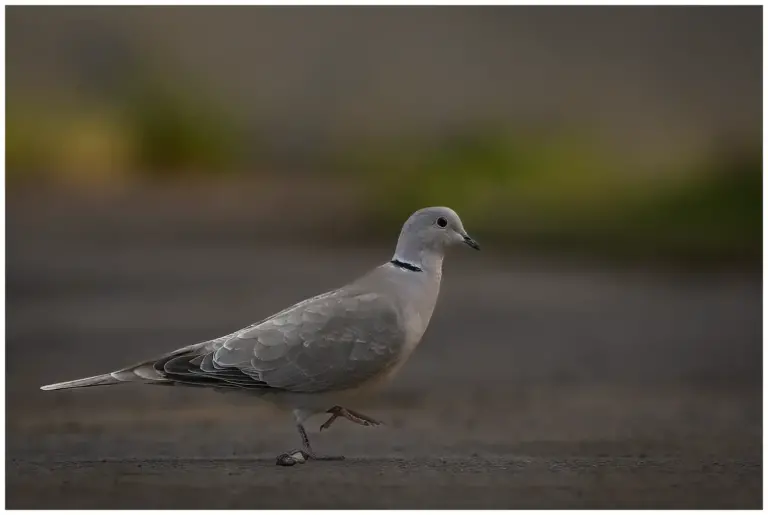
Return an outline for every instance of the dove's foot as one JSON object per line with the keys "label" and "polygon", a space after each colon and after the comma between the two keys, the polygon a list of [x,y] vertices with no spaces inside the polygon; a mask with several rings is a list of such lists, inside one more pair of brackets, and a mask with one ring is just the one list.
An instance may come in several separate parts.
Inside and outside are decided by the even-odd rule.
{"label": "dove's foot", "polygon": [[303,449],[293,451],[281,455],[276,458],[276,464],[282,466],[292,466],[298,464],[302,464],[311,459],[321,461],[335,461],[344,460],[345,456],[328,456],[315,454],[312,449],[309,439],[300,417],[301,412],[295,412],[297,419],[297,428],[302,439]]}
{"label": "dove's foot", "polygon": [[297,450],[298,451],[293,451],[279,455],[276,459],[276,465],[283,466],[292,466],[298,464],[305,463],[307,459],[307,455],[303,451]]}
{"label": "dove's foot", "polygon": [[276,458],[276,464],[282,466],[292,466],[298,464],[302,464],[311,459],[319,461],[340,461],[346,458],[343,456],[333,456],[319,455],[302,450],[296,450],[282,454]]}
{"label": "dove's foot", "polygon": [[339,417],[345,418],[357,424],[365,426],[377,426],[382,424],[382,422],[361,413],[339,406],[335,406],[326,412],[333,414],[325,423],[321,425],[320,430],[328,429],[335,421]]}

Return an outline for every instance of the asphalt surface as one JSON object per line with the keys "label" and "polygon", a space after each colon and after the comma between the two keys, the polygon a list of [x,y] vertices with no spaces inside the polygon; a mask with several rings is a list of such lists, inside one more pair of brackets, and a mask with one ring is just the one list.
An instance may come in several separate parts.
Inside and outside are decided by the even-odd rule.
{"label": "asphalt surface", "polygon": [[390,245],[367,248],[296,245],[276,240],[254,226],[217,233],[214,226],[184,222],[183,210],[175,210],[173,220],[137,205],[43,208],[25,203],[9,204],[7,229],[6,506],[10,508],[754,508],[762,507],[761,277],[742,272],[654,272],[499,255],[485,244],[482,253],[456,251],[448,257],[440,302],[425,340],[399,376],[371,405],[352,407],[383,420],[388,425],[371,429],[338,421],[331,430],[318,434],[319,419],[310,423],[310,437],[319,452],[346,454],[346,462],[313,462],[288,468],[275,467],[275,456],[299,445],[290,417],[249,397],[198,390],[135,385],[57,392],[39,392],[39,385],[105,372],[146,357],[232,331],[306,297],[339,285],[389,257]]}

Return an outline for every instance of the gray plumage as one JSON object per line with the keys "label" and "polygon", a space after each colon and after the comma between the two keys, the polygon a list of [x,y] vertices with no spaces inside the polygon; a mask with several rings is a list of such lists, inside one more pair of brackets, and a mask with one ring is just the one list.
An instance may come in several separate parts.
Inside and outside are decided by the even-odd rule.
{"label": "gray plumage", "polygon": [[405,361],[421,339],[432,315],[439,292],[444,251],[449,245],[462,242],[478,249],[477,244],[467,234],[457,214],[446,207],[433,207],[417,211],[406,222],[402,229],[393,259],[346,286],[300,302],[262,321],[223,337],[182,348],[172,352],[104,375],[44,386],[42,390],[52,390],[116,384],[126,382],[207,387],[223,390],[238,390],[253,393],[294,409],[299,424],[309,415],[326,410],[334,405],[334,400],[391,376]]}

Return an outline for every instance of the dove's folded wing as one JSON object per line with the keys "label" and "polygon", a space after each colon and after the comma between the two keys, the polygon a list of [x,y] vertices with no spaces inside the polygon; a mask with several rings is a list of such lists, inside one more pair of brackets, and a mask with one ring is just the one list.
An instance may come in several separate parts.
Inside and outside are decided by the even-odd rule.
{"label": "dove's folded wing", "polygon": [[236,334],[217,349],[212,356],[213,367],[225,370],[238,370],[269,387],[298,392],[312,392],[343,389],[354,386],[383,372],[396,362],[405,337],[398,310],[388,298],[372,293],[347,293],[337,292],[284,312],[256,326]]}
{"label": "dove's folded wing", "polygon": [[185,384],[226,388],[278,389],[296,392],[320,392],[353,387],[384,372],[396,363],[405,338],[401,315],[392,301],[384,295],[336,290],[297,304],[261,322],[224,337],[177,351],[153,363],[154,369],[169,380]]}

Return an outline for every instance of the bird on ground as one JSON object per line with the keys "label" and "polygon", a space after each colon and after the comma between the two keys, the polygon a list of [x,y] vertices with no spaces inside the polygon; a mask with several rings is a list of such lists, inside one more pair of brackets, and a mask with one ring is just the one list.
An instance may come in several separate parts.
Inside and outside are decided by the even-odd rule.
{"label": "bird on ground", "polygon": [[250,393],[292,411],[302,442],[302,448],[278,456],[276,464],[288,466],[312,460],[337,460],[345,457],[315,454],[303,425],[310,416],[325,413],[332,415],[320,428],[327,429],[340,417],[365,426],[380,425],[378,420],[347,407],[394,376],[421,341],[432,316],[439,293],[444,255],[447,248],[460,244],[479,250],[478,243],[467,234],[457,213],[448,207],[429,207],[414,212],[403,225],[392,259],[347,285],[300,302],[261,321],[223,337],[185,347],[106,374],[43,386],[41,390],[56,390],[136,382],[158,385],[180,385]]}

